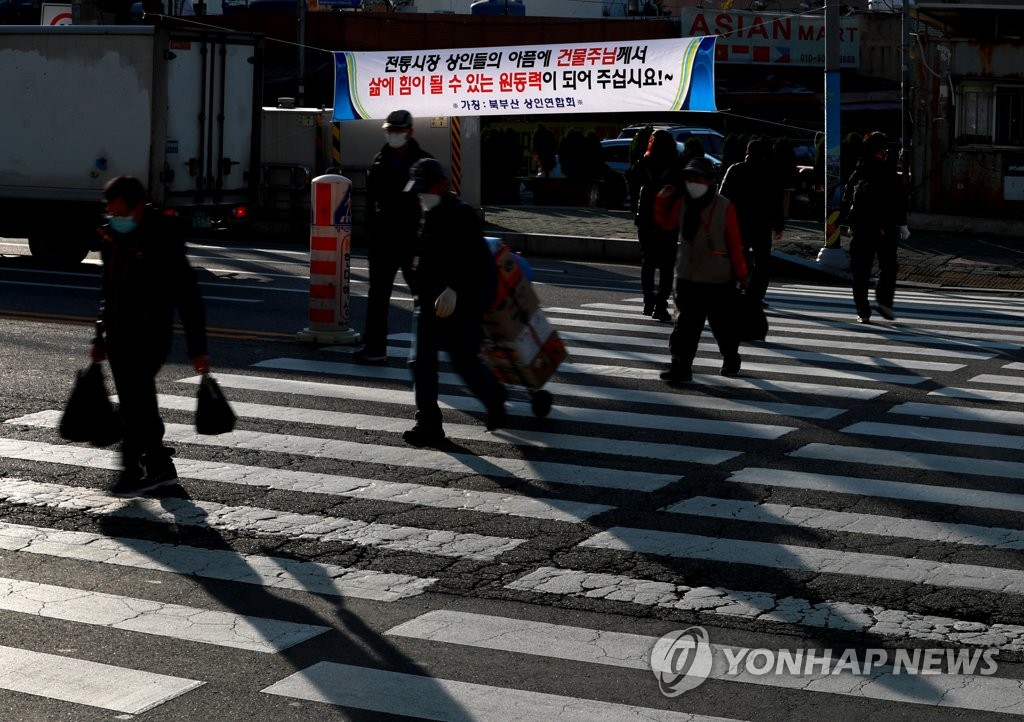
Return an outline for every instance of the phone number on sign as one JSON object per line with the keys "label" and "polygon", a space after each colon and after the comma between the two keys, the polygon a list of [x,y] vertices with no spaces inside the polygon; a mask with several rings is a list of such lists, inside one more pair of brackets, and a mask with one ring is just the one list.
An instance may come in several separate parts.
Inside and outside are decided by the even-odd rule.
{"label": "phone number on sign", "polygon": [[[816,54],[807,53],[799,55],[799,61],[802,63],[811,63],[822,64],[826,62],[826,57],[824,53]],[[839,57],[839,62],[843,64],[856,64],[855,56],[846,56],[844,55]]]}

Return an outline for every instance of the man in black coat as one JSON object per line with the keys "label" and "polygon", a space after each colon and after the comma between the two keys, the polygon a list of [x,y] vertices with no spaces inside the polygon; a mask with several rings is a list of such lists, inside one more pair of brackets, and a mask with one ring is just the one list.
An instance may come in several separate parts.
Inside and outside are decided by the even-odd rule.
{"label": "man in black coat", "polygon": [[730,200],[735,206],[739,221],[744,246],[749,249],[749,258],[752,269],[747,293],[765,305],[764,300],[770,279],[771,252],[773,240],[780,240],[784,229],[784,184],[777,167],[773,167],[771,149],[767,140],[756,138],[748,143],[744,160],[729,167],[723,180],[720,194]]}
{"label": "man in black coat", "polygon": [[172,348],[174,315],[176,309],[185,328],[187,352],[197,373],[209,373],[204,306],[194,276],[185,254],[185,245],[172,219],[146,204],[146,190],[142,183],[132,176],[120,176],[109,181],[103,190],[109,222],[100,229],[103,270],[101,307],[91,354],[94,363],[108,358],[119,400],[119,412],[123,425],[122,458],[124,467],[111,491],[118,496],[130,496],[178,482],[176,469],[171,459],[171,450],[163,446],[164,427],[157,404],[155,378]]}
{"label": "man in black coat", "polygon": [[445,439],[438,399],[438,351],[443,349],[447,351],[454,367],[471,391],[485,405],[487,430],[494,430],[506,424],[506,389],[495,378],[482,359],[483,316],[496,295],[497,273],[495,261],[484,239],[481,225],[475,210],[449,191],[448,180],[440,163],[432,158],[420,160],[413,166],[407,190],[416,194],[425,214],[414,263],[412,288],[415,301],[413,316],[414,338],[409,363],[412,372],[416,407],[416,425],[402,435],[405,440],[414,446],[434,446]]}
{"label": "man in black coat", "polygon": [[879,268],[875,289],[875,308],[884,319],[895,320],[893,308],[898,267],[897,256],[898,240],[908,239],[906,192],[901,179],[894,165],[887,161],[887,138],[882,132],[873,132],[865,137],[862,148],[862,157],[846,184],[843,197],[844,204],[849,208],[845,222],[853,229],[850,250],[853,296],[859,323],[870,323],[872,308],[869,301],[868,290],[872,268],[877,255]]}
{"label": "man in black coat", "polygon": [[364,346],[353,355],[355,362],[372,365],[385,365],[387,358],[388,316],[391,297],[397,272],[401,268],[405,281],[409,283],[410,267],[421,211],[415,194],[406,190],[411,166],[420,159],[432,157],[414,139],[412,116],[408,111],[398,110],[389,114],[383,126],[386,141],[369,168],[366,180],[369,284],[363,340]]}

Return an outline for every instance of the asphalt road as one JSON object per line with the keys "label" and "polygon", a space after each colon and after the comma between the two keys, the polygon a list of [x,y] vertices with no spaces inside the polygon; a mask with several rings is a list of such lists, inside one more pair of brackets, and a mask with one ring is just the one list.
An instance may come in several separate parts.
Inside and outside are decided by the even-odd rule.
{"label": "asphalt road", "polygon": [[[93,263],[59,271],[37,268],[19,240],[0,240],[0,362],[5,370],[0,399],[0,702],[9,720],[266,719],[628,720],[997,719],[1024,712],[1020,659],[1024,646],[1024,519],[1020,395],[1024,314],[1011,296],[901,290],[898,322],[856,325],[848,290],[780,278],[771,291],[769,341],[745,347],[742,378],[725,379],[710,335],[697,358],[694,383],[672,389],[659,380],[670,326],[640,317],[636,267],[534,259],[538,294],[571,355],[548,388],[556,402],[549,419],[533,417],[525,390],[515,390],[508,430],[485,432],[481,409],[449,373],[442,377],[449,444],[436,451],[410,449],[400,439],[414,412],[404,358],[411,302],[403,287],[396,291],[387,368],[350,365],[350,348],[299,344],[294,335],[306,325],[306,253],[296,246],[190,246],[207,304],[213,369],[241,418],[233,434],[201,438],[191,428],[196,379],[179,343],[160,376],[161,401],[183,488],[150,499],[120,500],[104,493],[117,467],[116,451],[63,442],[54,427],[75,370],[85,363],[100,269]],[[359,253],[352,258],[352,326],[361,327],[367,269]],[[938,674],[907,674],[906,660]]]}

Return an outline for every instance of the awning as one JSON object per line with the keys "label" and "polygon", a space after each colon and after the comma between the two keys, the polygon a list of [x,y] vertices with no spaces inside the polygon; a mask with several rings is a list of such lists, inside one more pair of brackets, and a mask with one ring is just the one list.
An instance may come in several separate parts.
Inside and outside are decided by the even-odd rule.
{"label": "awning", "polygon": [[715,36],[691,38],[600,42],[573,44],[414,51],[336,52],[334,120],[383,118],[396,109],[406,109],[416,117],[510,115],[578,112],[589,113],[663,111],[715,111],[714,86]]}

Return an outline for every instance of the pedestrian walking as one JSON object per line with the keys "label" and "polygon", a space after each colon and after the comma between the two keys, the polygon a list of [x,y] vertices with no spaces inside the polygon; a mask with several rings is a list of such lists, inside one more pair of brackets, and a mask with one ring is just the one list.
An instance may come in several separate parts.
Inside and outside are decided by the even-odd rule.
{"label": "pedestrian walking", "polygon": [[768,306],[764,299],[769,285],[772,242],[781,240],[784,227],[784,191],[785,179],[780,177],[777,168],[773,166],[771,147],[767,140],[756,138],[747,143],[745,159],[730,166],[724,176],[720,193],[731,201],[736,209],[744,245],[748,250],[751,269],[748,293],[764,306]]}
{"label": "pedestrian walking", "polygon": [[366,182],[369,283],[362,347],[352,355],[357,364],[385,365],[387,358],[388,317],[391,297],[397,273],[401,268],[405,282],[409,283],[410,267],[421,211],[415,194],[405,190],[409,180],[409,170],[414,163],[423,158],[431,157],[414,138],[413,119],[407,110],[397,110],[389,114],[383,125],[386,141],[368,169]]}
{"label": "pedestrian walking", "polygon": [[194,275],[186,257],[184,242],[175,221],[146,203],[146,187],[135,177],[121,176],[108,181],[103,192],[109,221],[100,230],[103,269],[100,310],[91,352],[94,363],[108,359],[117,393],[123,432],[121,451],[123,467],[111,491],[120,496],[138,495],[158,487],[178,483],[177,472],[171,458],[172,451],[163,445],[164,425],[158,410],[155,377],[172,349],[174,315],[177,310],[185,330],[186,349],[195,371],[204,375],[209,372],[204,307]]}
{"label": "pedestrian walking", "polygon": [[864,138],[861,158],[845,186],[842,203],[849,209],[845,220],[853,232],[850,247],[853,297],[859,323],[870,323],[872,311],[868,291],[873,264],[877,256],[879,270],[875,287],[875,310],[886,320],[895,320],[894,303],[896,281],[898,241],[909,238],[905,189],[896,168],[887,161],[887,138],[882,132],[872,132]]}
{"label": "pedestrian walking", "polygon": [[709,323],[723,358],[720,374],[730,377],[739,375],[741,360],[735,318],[737,307],[737,283],[745,288],[748,281],[748,270],[735,206],[718,192],[713,167],[704,157],[689,161],[683,172],[684,189],[681,193],[671,186],[664,188],[659,195],[658,218],[663,228],[678,228],[679,247],[677,252],[675,297],[677,319],[669,341],[671,364],[660,376],[671,384],[691,381],[693,363],[705,323]]}
{"label": "pedestrian walking", "polygon": [[448,179],[439,161],[427,157],[413,165],[407,191],[415,193],[425,214],[413,263],[412,286],[414,298],[413,322],[414,336],[409,362],[413,378],[416,421],[415,426],[402,435],[413,446],[435,446],[445,439],[438,399],[438,352],[443,349],[447,352],[455,369],[486,410],[486,428],[492,431],[505,425],[507,390],[496,379],[482,358],[483,316],[495,297],[497,286],[497,270],[492,253],[484,238],[480,221],[474,209],[449,191]]}
{"label": "pedestrian walking", "polygon": [[[641,285],[643,296],[643,314],[663,322],[670,322],[672,317],[667,308],[672,289],[677,246],[676,229],[665,230],[655,220],[655,199],[659,191],[667,185],[678,186],[679,158],[676,143],[671,134],[664,130],[656,130],[651,134],[647,150],[636,166],[636,175],[639,187],[639,194],[635,219],[641,253]],[[657,274],[658,278],[657,287],[654,280]]]}

